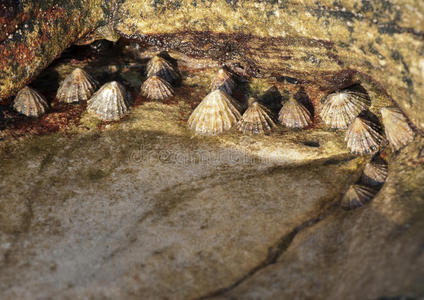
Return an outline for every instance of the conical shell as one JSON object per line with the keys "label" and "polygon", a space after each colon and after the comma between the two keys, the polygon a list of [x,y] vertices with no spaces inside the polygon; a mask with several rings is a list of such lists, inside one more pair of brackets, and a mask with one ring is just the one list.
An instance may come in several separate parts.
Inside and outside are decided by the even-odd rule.
{"label": "conical shell", "polygon": [[327,96],[326,101],[323,106],[320,116],[325,123],[332,128],[344,129],[348,127],[354,119],[357,116],[364,110],[368,108],[370,104],[370,101],[366,94],[361,93],[347,90],[334,93]]}
{"label": "conical shell", "polygon": [[239,121],[241,117],[239,104],[229,95],[221,90],[215,90],[207,95],[192,113],[188,121],[188,126],[197,133],[214,135],[230,129],[234,125]]}
{"label": "conical shell", "polygon": [[381,186],[385,181],[387,177],[388,173],[388,166],[386,162],[381,158],[377,155],[374,159],[367,163],[363,171],[363,173],[361,177],[361,182],[367,185],[372,186]]}
{"label": "conical shell", "polygon": [[57,99],[62,102],[69,103],[76,103],[80,101],[85,101],[89,99],[97,88],[98,84],[89,74],[80,68],[75,68],[64,80],[60,86],[57,92]]}
{"label": "conical shell", "polygon": [[146,97],[153,100],[163,100],[167,98],[172,97],[174,94],[174,90],[170,83],[169,83],[160,77],[158,76],[154,76],[150,77],[142,84],[141,89],[142,94]]}
{"label": "conical shell", "polygon": [[252,102],[248,108],[244,113],[240,121],[238,122],[237,127],[240,131],[246,134],[260,134],[269,133],[276,125],[271,116],[271,112],[267,108],[256,101],[252,101]]}
{"label": "conical shell", "polygon": [[414,133],[408,124],[406,119],[402,112],[398,108],[394,107],[385,107],[381,109],[382,121],[384,126],[386,137],[393,151],[397,151],[403,146],[409,143],[414,137]]}
{"label": "conical shell", "polygon": [[341,203],[342,208],[347,209],[347,210],[357,208],[362,206],[372,200],[376,194],[376,190],[370,187],[362,185],[354,184],[355,185],[351,185],[343,197]]}
{"label": "conical shell", "polygon": [[26,116],[31,117],[38,117],[44,114],[47,110],[49,106],[48,106],[47,102],[43,96],[36,91],[32,89],[27,86],[26,85],[23,89],[18,92],[14,100],[13,104],[13,108],[18,112]]}
{"label": "conical shell", "polygon": [[169,82],[172,82],[178,79],[179,79],[180,76],[178,72],[170,62],[169,62],[165,59],[159,56],[154,56],[147,64],[147,77],[158,76]]}
{"label": "conical shell", "polygon": [[224,69],[222,68],[220,69],[219,69],[211,84],[211,91],[213,91],[217,89],[219,89],[225,92],[230,95],[231,95],[233,90],[235,86],[235,83],[230,73]]}
{"label": "conical shell", "polygon": [[383,137],[381,133],[381,129],[379,125],[371,121],[359,116],[355,118],[351,125],[349,126],[345,136],[345,141],[347,142],[347,146],[352,153],[362,155],[376,151],[379,147],[383,139]]}
{"label": "conical shell", "polygon": [[307,108],[294,99],[289,100],[281,109],[279,113],[279,117],[278,118],[281,123],[287,127],[292,128],[303,128],[308,126],[312,124],[311,114]]}
{"label": "conical shell", "polygon": [[87,110],[91,113],[96,114],[101,120],[108,121],[118,120],[124,116],[129,111],[130,101],[130,97],[123,86],[119,83],[115,81],[104,84],[97,92],[96,92],[88,102]]}

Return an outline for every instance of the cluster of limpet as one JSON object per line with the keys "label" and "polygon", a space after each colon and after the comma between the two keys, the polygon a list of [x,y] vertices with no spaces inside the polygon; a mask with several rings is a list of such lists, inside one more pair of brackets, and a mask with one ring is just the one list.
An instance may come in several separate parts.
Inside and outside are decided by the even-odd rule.
{"label": "cluster of limpet", "polygon": [[341,203],[342,208],[348,210],[358,208],[371,201],[375,196],[381,188],[385,182],[388,175],[388,166],[385,160],[381,156],[380,154],[376,154],[371,161],[367,163],[358,182],[350,186],[342,198]]}
{"label": "cluster of limpet", "polygon": [[[98,84],[96,80],[90,76],[87,72],[77,67],[63,80],[57,92],[57,97],[58,101],[68,103],[76,103],[88,100],[87,111],[94,114],[100,119],[104,121],[109,121],[118,120],[124,116],[129,110],[130,102],[130,97],[124,87],[119,83],[114,81],[105,84],[96,92]],[[45,113],[48,108],[48,104],[44,97],[34,90],[27,86],[17,93],[13,103],[13,108],[18,112],[27,116],[34,117],[38,117]]]}
{"label": "cluster of limpet", "polygon": [[173,87],[171,84],[180,78],[180,76],[176,68],[169,62],[166,59],[159,56],[155,56],[148,61],[146,69],[147,79],[141,86],[141,94],[149,99],[161,101],[173,96],[175,92]]}
{"label": "cluster of limpet", "polygon": [[[236,128],[244,134],[269,134],[277,125],[271,111],[264,105],[260,103],[257,99],[250,97],[248,101],[248,109],[239,117],[238,115],[242,113],[241,107],[234,98],[230,97],[235,87],[235,82],[230,72],[224,68],[220,68],[216,74],[211,84],[212,92],[207,95],[193,112],[190,117],[188,123],[189,127],[197,133],[204,134],[218,134],[230,129],[236,124]],[[312,116],[310,111],[302,104],[292,98],[281,108],[278,118],[281,124],[289,128],[304,128],[312,125]],[[238,113],[234,113],[234,107]]]}
{"label": "cluster of limpet", "polygon": [[408,124],[406,118],[398,108],[392,107],[385,107],[381,109],[382,122],[384,126],[384,131],[386,138],[383,135],[383,130],[378,122],[371,120],[366,117],[366,113],[369,113],[370,99],[366,93],[347,89],[332,93],[327,96],[320,114],[321,118],[330,128],[339,129],[347,129],[345,140],[350,151],[355,154],[363,155],[377,152],[387,139],[393,151],[397,151],[412,140],[415,134]]}

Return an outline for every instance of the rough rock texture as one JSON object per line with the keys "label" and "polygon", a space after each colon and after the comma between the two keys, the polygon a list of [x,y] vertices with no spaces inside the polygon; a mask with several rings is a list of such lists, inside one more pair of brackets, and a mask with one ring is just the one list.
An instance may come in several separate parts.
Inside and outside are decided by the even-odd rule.
{"label": "rough rock texture", "polygon": [[273,76],[284,79],[319,83],[324,88],[332,90],[359,81],[363,84],[377,87],[384,94],[395,101],[418,128],[424,129],[424,105],[421,100],[424,96],[424,59],[424,2],[418,0],[330,1],[207,1],[180,0],[176,1],[145,1],[131,0],[117,1],[79,0],[71,1],[49,0],[39,8],[38,1],[29,1],[19,4],[9,0],[10,12],[0,15],[0,24],[13,20],[20,20],[18,29],[7,26],[10,38],[0,37],[0,77],[0,98],[6,98],[14,93],[44,68],[68,46],[99,26],[109,23],[122,35],[158,49],[173,49],[194,57],[209,57],[231,65],[237,70],[250,76],[261,77]]}
{"label": "rough rock texture", "polygon": [[[93,38],[95,28],[111,22],[120,35],[140,42],[138,46],[122,40],[127,56],[122,58],[114,52],[99,58],[82,59],[68,56],[57,61],[33,82],[47,97],[52,106],[52,111],[38,120],[21,119],[0,105],[0,299],[419,299],[424,297],[424,186],[424,139],[420,136],[398,153],[383,152],[389,163],[389,175],[386,183],[371,204],[350,212],[343,211],[338,204],[343,192],[360,177],[364,165],[371,157],[353,157],[345,147],[343,131],[326,130],[318,118],[322,99],[328,91],[359,81],[367,90],[372,100],[371,111],[379,117],[379,109],[395,100],[418,127],[423,128],[423,52],[423,4],[419,1],[271,1],[43,1],[41,8],[33,1],[7,1],[12,10],[0,10],[0,24],[16,37],[25,24],[34,24],[17,40],[0,33],[0,98],[8,97],[33,78],[71,43],[85,43]],[[196,137],[186,126],[187,117],[209,90],[211,78],[222,62],[249,81],[240,83],[234,95],[242,103],[250,95],[257,96],[273,109],[292,96],[307,102],[314,116],[314,124],[306,130],[277,129],[269,136],[245,136],[235,131],[214,137]],[[67,106],[54,100],[58,83],[76,67],[83,67],[102,83],[113,80],[121,81],[134,97],[135,103],[129,115],[119,122],[102,123],[84,111],[85,103]],[[183,80],[176,88],[176,96],[165,103],[151,103],[138,95],[148,57],[165,48],[177,59]],[[31,60],[21,55],[32,49]]]}

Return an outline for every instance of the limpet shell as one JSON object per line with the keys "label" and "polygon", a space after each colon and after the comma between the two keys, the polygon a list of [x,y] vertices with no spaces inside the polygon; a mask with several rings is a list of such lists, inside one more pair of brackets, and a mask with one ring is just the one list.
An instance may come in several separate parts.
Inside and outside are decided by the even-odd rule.
{"label": "limpet shell", "polygon": [[344,195],[341,201],[341,204],[342,208],[349,210],[350,209],[354,209],[362,206],[372,200],[376,194],[376,190],[370,187],[364,185],[354,184],[355,185],[351,185]]}
{"label": "limpet shell", "polygon": [[119,120],[121,118],[127,113],[129,112],[130,100],[130,96],[122,85],[116,81],[112,81],[103,85],[92,97],[88,102],[87,111],[96,115],[102,120],[107,121]]}
{"label": "limpet shell", "polygon": [[249,101],[250,104],[248,108],[244,113],[241,118],[241,119],[237,124],[237,128],[242,132],[246,134],[262,134],[271,132],[272,128],[277,126],[271,117],[271,112],[263,105],[254,99],[250,98]]}
{"label": "limpet shell", "polygon": [[397,151],[403,146],[407,144],[412,141],[415,135],[413,131],[409,125],[405,117],[399,108],[393,107],[385,107],[381,109],[381,114],[385,132],[388,141],[393,151]]}
{"label": "limpet shell", "polygon": [[352,153],[362,155],[370,153],[378,150],[383,139],[381,132],[381,127],[377,124],[363,117],[359,116],[355,118],[355,119],[350,126],[349,126],[345,136],[345,141],[347,142],[347,146]]}
{"label": "limpet shell", "polygon": [[370,101],[367,95],[363,93],[347,90],[343,90],[328,95],[322,109],[320,113],[321,118],[325,124],[332,128],[343,129],[347,128],[351,123],[354,119],[358,115],[369,107]]}
{"label": "limpet shell", "polygon": [[167,81],[170,82],[176,81],[180,76],[178,72],[172,64],[165,59],[159,56],[153,56],[155,57],[151,58],[147,64],[146,71],[147,77],[158,76]]}
{"label": "limpet shell", "polygon": [[222,68],[220,69],[219,69],[211,84],[211,91],[213,91],[217,89],[219,89],[225,92],[230,95],[231,95],[235,86],[235,83],[231,75],[228,71],[223,68]]}
{"label": "limpet shell", "polygon": [[291,98],[280,110],[278,118],[281,123],[287,127],[292,128],[304,128],[312,124],[311,114],[307,108],[303,105],[293,98]]}
{"label": "limpet shell", "polygon": [[150,77],[142,84],[141,89],[142,94],[146,97],[153,100],[163,100],[167,98],[172,97],[174,94],[174,90],[170,83],[158,76],[154,76]]}
{"label": "limpet shell", "polygon": [[208,94],[195,109],[189,118],[188,122],[188,126],[197,133],[213,135],[221,133],[232,128],[241,118],[240,107],[236,100],[226,93],[220,90],[215,90]]}
{"label": "limpet shell", "polygon": [[372,186],[381,186],[385,182],[388,175],[388,166],[387,162],[382,159],[379,155],[376,155],[371,161],[366,164],[361,177],[361,182],[367,185]]}
{"label": "limpet shell", "polygon": [[47,110],[49,106],[45,98],[40,94],[36,91],[27,86],[26,85],[23,89],[18,92],[14,100],[13,105],[14,110],[26,116],[31,117],[38,117],[44,114]]}
{"label": "limpet shell", "polygon": [[89,99],[97,88],[98,84],[89,74],[80,68],[76,68],[64,79],[59,88],[57,92],[56,98],[61,102],[70,103],[76,103],[80,101],[85,101]]}

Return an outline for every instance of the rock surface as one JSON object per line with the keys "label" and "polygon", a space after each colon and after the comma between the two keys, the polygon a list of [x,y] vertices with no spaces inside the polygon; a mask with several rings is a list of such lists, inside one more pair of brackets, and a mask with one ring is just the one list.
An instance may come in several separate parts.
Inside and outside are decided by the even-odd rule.
{"label": "rock surface", "polygon": [[4,16],[0,15],[0,24],[15,20],[20,20],[17,28],[7,27],[10,38],[0,37],[0,98],[11,96],[32,79],[69,45],[78,41],[95,29],[107,23],[122,36],[137,40],[144,45],[162,50],[171,49],[195,58],[209,58],[229,64],[238,71],[254,77],[270,77],[319,84],[325,89],[334,90],[358,82],[371,88],[379,89],[381,94],[397,103],[419,129],[424,130],[424,105],[421,100],[424,96],[424,2],[419,0],[373,1],[355,0],[329,1],[223,1],[198,1],[186,0],[153,2],[133,0],[114,1],[82,0],[71,1],[51,0],[41,6],[35,0],[20,4],[10,4],[11,12]]}
{"label": "rock surface", "polygon": [[[41,12],[56,7],[47,18],[52,18],[65,7],[65,19],[51,20],[63,25],[76,16],[84,16],[76,25],[57,29],[51,24],[44,29],[54,38],[51,43],[32,44],[41,32],[30,27],[22,42],[0,36],[0,97],[7,97],[42,70],[71,43],[87,38],[87,33],[109,21],[122,36],[135,38],[140,43],[137,47],[124,40],[119,44],[127,50],[124,58],[114,52],[99,57],[79,58],[68,54],[56,61],[32,83],[46,95],[53,109],[39,120],[28,120],[10,113],[4,105],[0,109],[0,299],[395,299],[419,299],[424,297],[424,186],[424,139],[420,136],[398,153],[383,152],[389,163],[389,175],[385,184],[371,204],[347,213],[338,206],[343,192],[360,177],[363,167],[370,157],[357,157],[348,153],[344,141],[344,131],[327,130],[318,117],[323,97],[331,90],[359,81],[372,98],[371,110],[378,118],[381,107],[398,103],[417,127],[423,128],[423,72],[420,61],[423,49],[422,3],[418,1],[306,1],[301,3],[288,1],[153,1],[101,1],[107,5],[93,11],[96,1],[70,1],[47,1]],[[277,129],[268,136],[245,136],[235,130],[216,137],[195,136],[185,125],[189,115],[209,90],[211,79],[222,62],[250,82],[240,82],[234,97],[243,104],[249,95],[256,95],[275,112],[292,96],[307,103],[314,116],[314,124],[306,130]],[[85,112],[85,104],[62,105],[54,99],[58,83],[76,67],[84,68],[102,83],[113,80],[121,81],[134,97],[135,102],[129,115],[119,122],[104,123]],[[147,59],[165,48],[177,59],[183,80],[172,99],[165,103],[153,103],[138,95]],[[28,1],[0,18],[0,25],[18,15],[23,25],[29,16],[42,27],[47,17],[35,14],[35,1]],[[33,62],[4,56],[6,49],[16,49],[16,55],[23,53],[17,44],[36,50]],[[15,32],[12,25],[6,33]]]}

